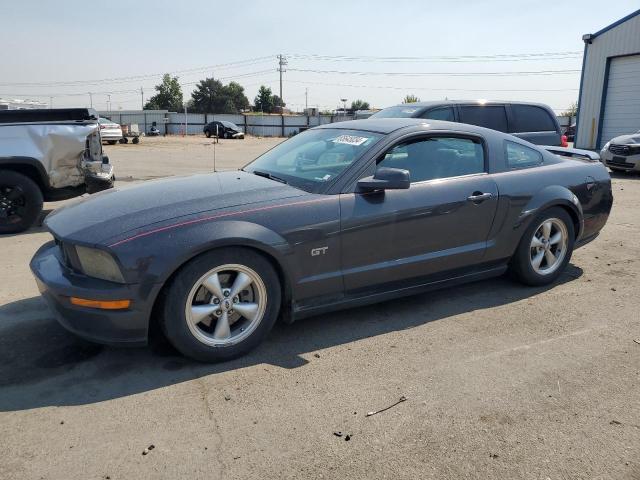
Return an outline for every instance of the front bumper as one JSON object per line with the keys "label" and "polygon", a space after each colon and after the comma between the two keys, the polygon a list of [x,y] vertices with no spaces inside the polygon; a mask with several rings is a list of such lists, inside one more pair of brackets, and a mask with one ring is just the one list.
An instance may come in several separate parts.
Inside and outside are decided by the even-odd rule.
{"label": "front bumper", "polygon": [[[145,288],[146,294],[140,295],[140,285],[119,284],[89,277],[75,273],[61,263],[60,251],[55,242],[51,241],[42,246],[36,253],[30,263],[30,267],[35,277],[39,290],[62,326],[76,335],[95,342],[116,345],[143,345],[147,343],[149,317],[155,297],[159,288]],[[128,299],[132,301],[130,308],[119,310],[104,310],[73,305],[70,301],[71,296],[96,300],[115,300]]]}
{"label": "front bumper", "polygon": [[640,171],[640,154],[625,156],[614,154],[608,150],[603,150],[600,155],[603,162],[606,166],[614,170],[631,171]]}

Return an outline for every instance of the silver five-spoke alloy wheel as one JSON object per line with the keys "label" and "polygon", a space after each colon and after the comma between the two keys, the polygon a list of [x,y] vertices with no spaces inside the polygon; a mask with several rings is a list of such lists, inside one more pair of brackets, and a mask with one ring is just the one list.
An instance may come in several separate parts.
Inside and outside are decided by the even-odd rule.
{"label": "silver five-spoke alloy wheel", "polygon": [[267,293],[265,284],[259,275],[252,269],[240,264],[227,264],[216,267],[205,274],[195,283],[188,296],[185,308],[185,314],[188,327],[196,339],[209,346],[224,346],[239,343],[250,335],[257,328],[264,316],[267,303]]}
{"label": "silver five-spoke alloy wheel", "polygon": [[566,255],[568,244],[568,231],[564,222],[557,218],[548,218],[543,221],[535,231],[530,244],[530,260],[533,270],[540,275],[548,275],[553,273],[561,266]]}

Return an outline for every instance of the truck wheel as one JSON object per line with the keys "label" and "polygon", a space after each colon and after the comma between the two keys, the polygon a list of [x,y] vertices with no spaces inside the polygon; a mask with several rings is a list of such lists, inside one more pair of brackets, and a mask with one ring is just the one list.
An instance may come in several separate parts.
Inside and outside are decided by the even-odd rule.
{"label": "truck wheel", "polygon": [[280,307],[281,288],[277,273],[268,260],[254,251],[242,248],[226,248],[205,253],[188,262],[176,275],[164,293],[164,306],[161,321],[162,328],[168,340],[183,354],[199,361],[212,362],[228,360],[244,354],[254,348],[265,338],[277,319]]}
{"label": "truck wheel", "polygon": [[12,171],[2,170],[0,176],[0,234],[15,233],[23,231],[27,229],[35,223],[41,213],[43,205],[43,195],[38,186],[34,181],[22,174]]}
{"label": "truck wheel", "polygon": [[575,237],[574,225],[570,216],[563,208],[553,207],[539,214],[532,222],[525,232],[511,262],[511,268],[517,279],[525,284],[533,286],[540,286],[549,284],[556,280],[564,270],[571,257],[574,245]]}
{"label": "truck wheel", "polygon": [[132,143],[134,144],[138,144],[140,140],[139,137],[135,137],[132,139]]}

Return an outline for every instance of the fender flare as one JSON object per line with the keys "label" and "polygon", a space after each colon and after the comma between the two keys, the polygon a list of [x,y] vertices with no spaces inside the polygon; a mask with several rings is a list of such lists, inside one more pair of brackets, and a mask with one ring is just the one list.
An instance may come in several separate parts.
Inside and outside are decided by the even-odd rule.
{"label": "fender flare", "polygon": [[[260,252],[270,260],[282,282],[283,300],[290,301],[291,295],[292,265],[285,260],[285,256],[292,252],[292,246],[281,236],[275,232],[259,224],[240,220],[224,220],[194,225],[176,230],[172,235],[162,236],[159,241],[166,244],[161,248],[174,249],[176,244],[189,244],[179,255],[172,259],[170,263],[162,265],[162,272],[156,272],[157,276],[154,283],[162,285],[158,290],[158,294],[162,290],[181,267],[199,255],[217,248],[230,247],[246,247]],[[152,300],[153,305],[157,302],[157,293]]]}
{"label": "fender flare", "polygon": [[576,240],[581,237],[584,229],[584,217],[583,210],[578,197],[567,188],[559,185],[552,185],[542,189],[533,196],[520,214],[513,229],[526,229],[537,214],[549,208],[556,206],[560,206],[566,208],[574,221],[575,236]]}
{"label": "fender flare", "polygon": [[29,157],[12,156],[10,157],[0,157],[0,169],[8,169],[24,174],[26,169],[33,169],[37,173],[37,177],[32,179],[40,186],[43,191],[49,188],[50,184],[48,175],[42,163],[35,158]]}

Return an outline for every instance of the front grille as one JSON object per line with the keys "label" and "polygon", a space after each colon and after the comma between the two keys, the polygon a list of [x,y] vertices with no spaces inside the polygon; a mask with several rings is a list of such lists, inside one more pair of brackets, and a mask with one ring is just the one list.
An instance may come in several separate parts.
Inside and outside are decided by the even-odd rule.
{"label": "front grille", "polygon": [[609,147],[609,151],[615,155],[626,156],[640,154],[640,145],[636,146],[624,145],[611,144]]}

